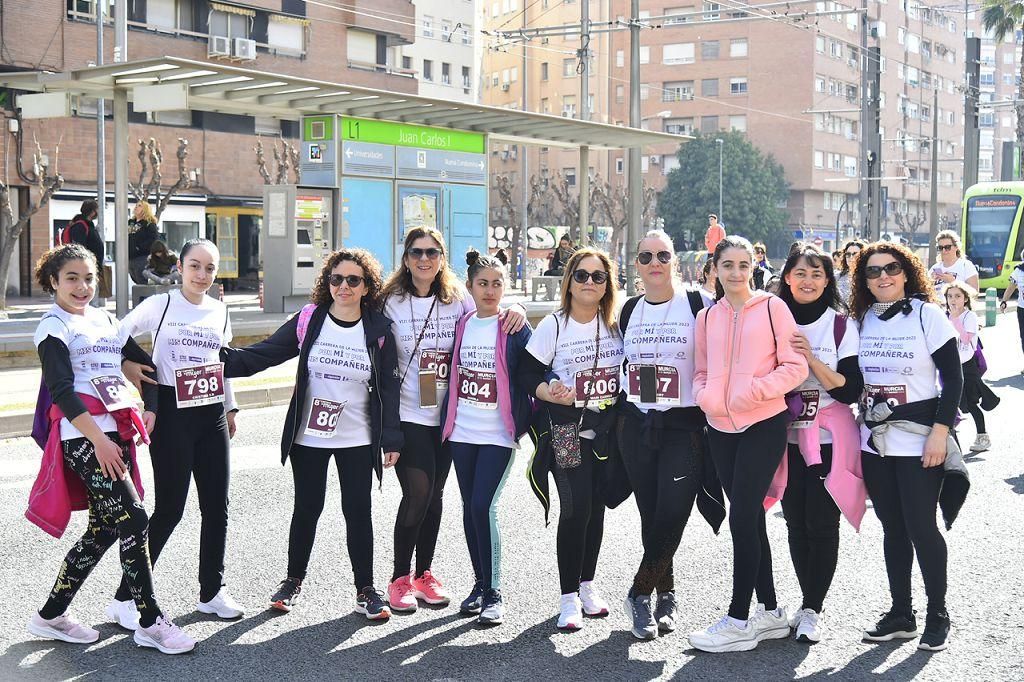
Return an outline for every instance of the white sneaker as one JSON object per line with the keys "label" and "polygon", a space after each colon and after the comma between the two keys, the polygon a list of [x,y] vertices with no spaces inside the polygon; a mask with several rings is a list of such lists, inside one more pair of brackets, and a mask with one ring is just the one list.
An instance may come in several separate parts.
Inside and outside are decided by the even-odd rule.
{"label": "white sneaker", "polygon": [[609,614],[610,608],[608,603],[598,592],[592,581],[580,582],[579,597],[581,601],[584,614],[589,617],[604,617]]}
{"label": "white sneaker", "polygon": [[766,611],[763,604],[758,604],[754,613],[749,622],[755,631],[758,642],[770,639],[780,639],[787,638],[790,634],[790,625],[788,616],[784,607],[777,608],[773,611]]}
{"label": "white sneaker", "polygon": [[28,631],[34,635],[45,639],[58,640],[79,644],[88,644],[96,642],[99,637],[99,632],[92,628],[85,626],[74,621],[66,615],[61,615],[49,620],[42,618],[38,613],[34,613],[27,627]]}
{"label": "white sneaker", "polygon": [[126,630],[134,631],[138,628],[139,614],[134,600],[130,599],[125,601],[121,601],[114,599],[106,607],[105,612],[108,618]]}
{"label": "white sneaker", "polygon": [[970,452],[981,452],[989,450],[991,447],[991,441],[989,435],[983,433],[977,435],[976,439],[970,448]]}
{"label": "white sneaker", "polygon": [[178,654],[190,652],[194,649],[196,642],[182,630],[165,617],[160,616],[153,625],[147,628],[141,626],[135,631],[134,640],[139,646],[155,648],[166,654]]}
{"label": "white sneaker", "polygon": [[560,614],[557,625],[558,630],[575,631],[581,629],[583,625],[583,617],[581,600],[576,593],[561,595],[560,600]]}
{"label": "white sneaker", "polygon": [[814,644],[821,640],[821,631],[823,627],[823,619],[821,615],[811,609],[803,609],[797,614],[799,617],[799,623],[796,630],[796,641]]}
{"label": "white sneaker", "polygon": [[201,613],[208,614],[215,614],[222,619],[236,619],[244,616],[244,610],[233,598],[228,592],[226,588],[222,587],[220,591],[208,602],[198,602],[197,608]]}
{"label": "white sneaker", "polygon": [[691,633],[688,638],[690,645],[695,648],[707,652],[716,653],[746,651],[752,650],[758,646],[757,634],[753,626],[752,621],[748,621],[743,627],[739,627],[734,619],[726,615],[718,622],[705,630]]}

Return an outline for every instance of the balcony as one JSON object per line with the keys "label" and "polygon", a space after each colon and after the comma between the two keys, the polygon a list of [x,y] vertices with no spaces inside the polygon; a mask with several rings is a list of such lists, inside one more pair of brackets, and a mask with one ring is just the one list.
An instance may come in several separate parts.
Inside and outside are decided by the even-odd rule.
{"label": "balcony", "polygon": [[416,37],[415,32],[416,15],[413,3],[409,0],[348,0],[339,14],[341,20],[352,28],[370,31],[387,36],[389,46],[413,43]]}

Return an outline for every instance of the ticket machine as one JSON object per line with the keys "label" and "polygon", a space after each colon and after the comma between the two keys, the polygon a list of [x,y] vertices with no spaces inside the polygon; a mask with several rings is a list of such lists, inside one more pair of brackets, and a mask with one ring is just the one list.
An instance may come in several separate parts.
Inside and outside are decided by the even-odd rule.
{"label": "ticket machine", "polygon": [[264,311],[269,312],[291,312],[297,310],[307,301],[325,256],[333,250],[337,235],[336,222],[337,189],[291,185],[269,185],[264,187],[264,206],[265,214],[261,230],[264,278]]}

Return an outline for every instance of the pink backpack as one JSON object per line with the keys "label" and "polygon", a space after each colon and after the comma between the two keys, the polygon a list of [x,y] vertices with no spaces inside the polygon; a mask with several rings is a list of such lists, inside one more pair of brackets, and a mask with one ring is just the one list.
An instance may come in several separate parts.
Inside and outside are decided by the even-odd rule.
{"label": "pink backpack", "polygon": [[[297,332],[298,345],[300,352],[306,335],[311,317],[317,306],[311,303],[303,306],[298,315]],[[379,350],[383,348],[385,341],[385,337],[381,336],[378,339]]]}

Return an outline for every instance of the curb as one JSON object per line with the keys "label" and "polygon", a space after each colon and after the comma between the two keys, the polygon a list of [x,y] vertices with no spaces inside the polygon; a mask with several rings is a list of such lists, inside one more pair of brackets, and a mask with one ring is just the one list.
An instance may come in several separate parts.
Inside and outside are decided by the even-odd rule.
{"label": "curb", "polygon": [[[240,409],[253,409],[265,407],[284,405],[290,401],[293,391],[293,384],[256,388],[235,392],[236,403]],[[19,412],[0,414],[0,440],[29,436],[31,432],[34,418],[34,412]]]}

